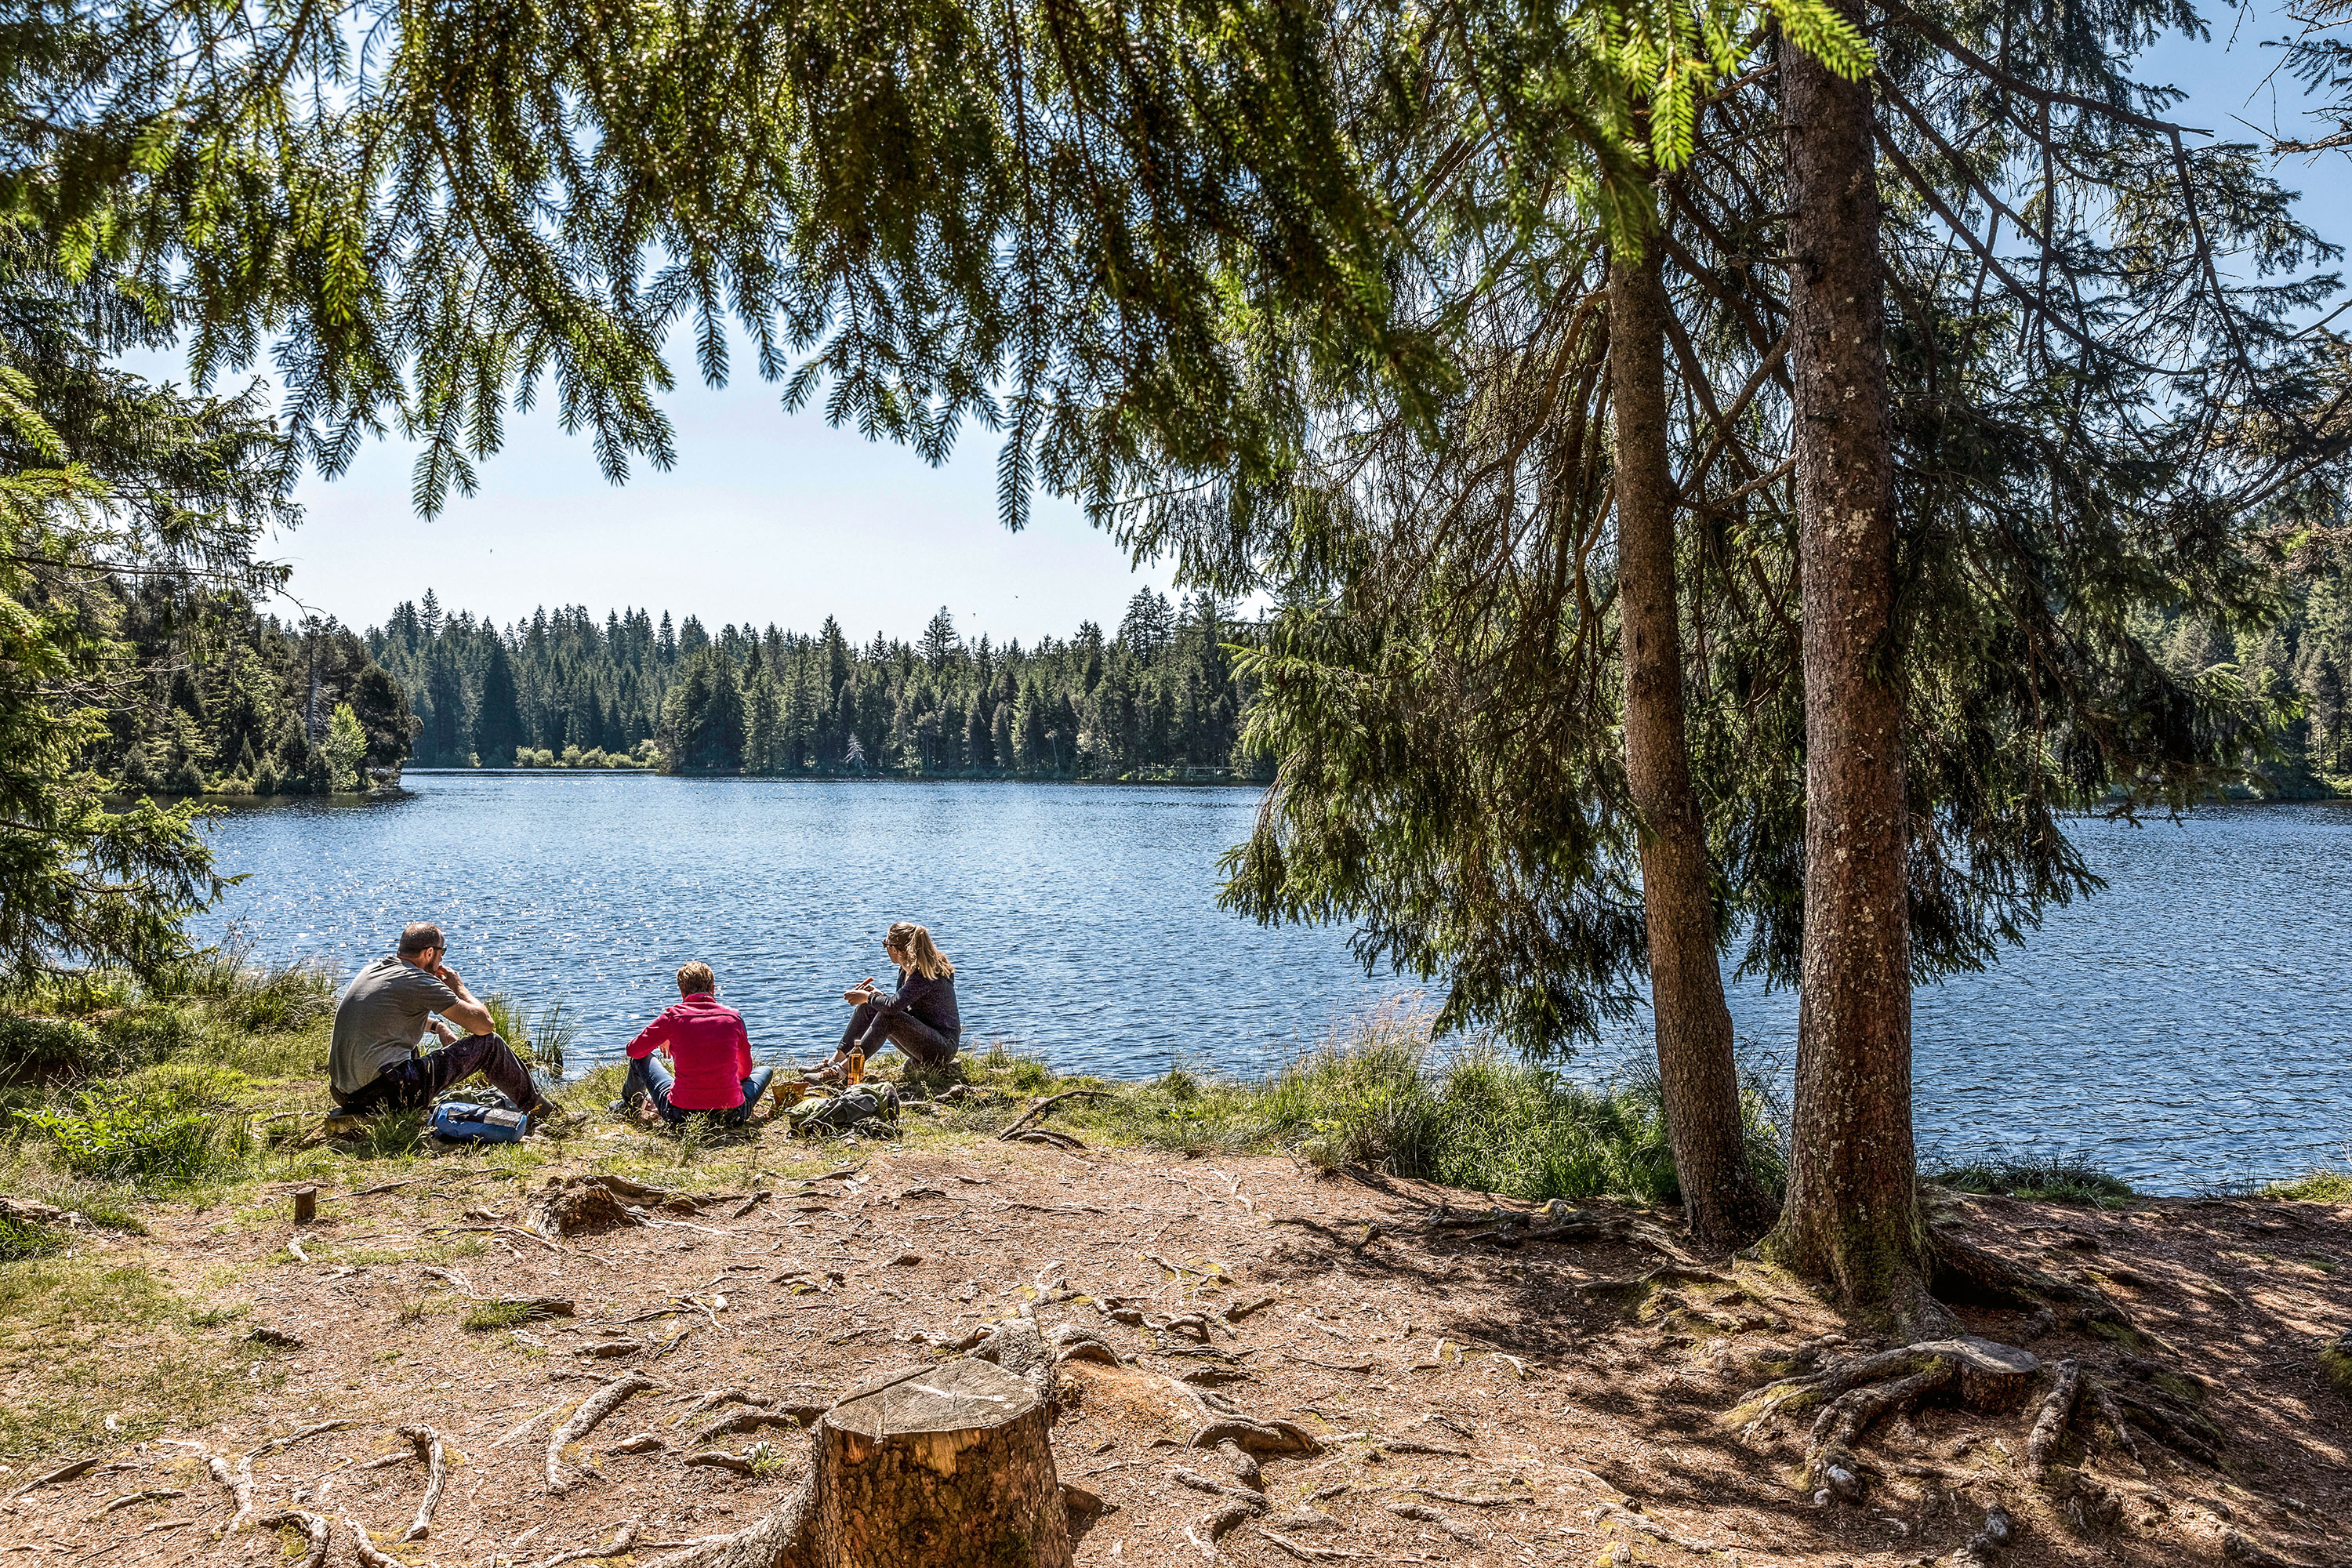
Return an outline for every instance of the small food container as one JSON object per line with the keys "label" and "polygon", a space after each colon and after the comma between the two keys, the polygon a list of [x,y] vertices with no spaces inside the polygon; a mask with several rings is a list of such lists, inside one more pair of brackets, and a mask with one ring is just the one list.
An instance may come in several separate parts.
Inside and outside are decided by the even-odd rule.
{"label": "small food container", "polygon": [[778,1081],[771,1086],[775,1110],[780,1112],[805,1098],[808,1083],[804,1080]]}

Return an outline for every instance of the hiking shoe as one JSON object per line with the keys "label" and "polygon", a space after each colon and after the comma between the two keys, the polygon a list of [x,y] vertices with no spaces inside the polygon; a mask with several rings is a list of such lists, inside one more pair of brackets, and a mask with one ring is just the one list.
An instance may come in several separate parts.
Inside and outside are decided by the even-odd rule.
{"label": "hiking shoe", "polygon": [[544,1101],[533,1117],[540,1131],[560,1136],[575,1130],[587,1121],[585,1112],[565,1109],[555,1101]]}

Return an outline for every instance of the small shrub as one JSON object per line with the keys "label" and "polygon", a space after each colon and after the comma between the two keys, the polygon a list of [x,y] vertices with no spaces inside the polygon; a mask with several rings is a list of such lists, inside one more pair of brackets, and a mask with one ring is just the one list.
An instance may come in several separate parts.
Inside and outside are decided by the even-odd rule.
{"label": "small shrub", "polygon": [[83,1176],[153,1183],[193,1183],[220,1173],[252,1149],[251,1131],[247,1121],[189,1106],[169,1093],[97,1089],[81,1093],[70,1105],[17,1111],[20,1122],[47,1140],[69,1169]]}
{"label": "small shrub", "polygon": [[122,1008],[98,1024],[98,1033],[110,1047],[111,1067],[119,1068],[158,1061],[197,1042],[202,1037],[202,1025],[192,1010],[173,1003],[151,1001]]}
{"label": "small shrub", "polygon": [[0,1076],[37,1078],[104,1069],[108,1053],[105,1043],[95,1030],[82,1021],[0,1014]]}

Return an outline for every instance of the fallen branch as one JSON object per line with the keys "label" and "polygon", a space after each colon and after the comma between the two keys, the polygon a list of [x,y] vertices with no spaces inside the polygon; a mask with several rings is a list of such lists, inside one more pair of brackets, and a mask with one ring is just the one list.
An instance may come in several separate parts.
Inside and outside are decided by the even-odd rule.
{"label": "fallen branch", "polygon": [[418,1456],[426,1463],[428,1474],[425,1489],[414,1521],[403,1537],[404,1542],[422,1540],[428,1535],[434,1513],[440,1500],[446,1475],[445,1450],[440,1437],[431,1426],[422,1425],[399,1428],[397,1435],[408,1440]]}
{"label": "fallen branch", "polygon": [[546,1452],[546,1490],[549,1495],[562,1495],[577,1483],[577,1477],[568,1479],[562,1475],[562,1454],[564,1447],[583,1440],[604,1416],[635,1394],[655,1387],[654,1381],[641,1373],[633,1373],[609,1383],[582,1404],[578,1410],[551,1434]]}
{"label": "fallen branch", "polygon": [[1031,1109],[996,1134],[999,1141],[1011,1141],[1014,1135],[1051,1110],[1054,1106],[1072,1098],[1112,1098],[1112,1090],[1076,1089],[1040,1099]]}
{"label": "fallen branch", "polygon": [[178,1498],[185,1495],[184,1489],[156,1489],[125,1494],[109,1501],[90,1516],[93,1520],[143,1502]]}
{"label": "fallen branch", "polygon": [[322,1568],[331,1542],[331,1528],[325,1517],[301,1510],[289,1510],[268,1516],[258,1521],[262,1526],[271,1528],[296,1527],[303,1531],[310,1544],[301,1568]]}

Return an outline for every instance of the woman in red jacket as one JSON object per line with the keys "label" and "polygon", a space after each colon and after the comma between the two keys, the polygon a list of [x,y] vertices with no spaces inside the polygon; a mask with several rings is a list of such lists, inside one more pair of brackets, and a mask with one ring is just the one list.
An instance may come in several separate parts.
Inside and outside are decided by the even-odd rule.
{"label": "woman in red jacket", "polygon": [[[716,976],[709,964],[697,961],[683,965],[676,973],[682,1001],[667,1008],[626,1047],[631,1064],[623,1092],[624,1103],[635,1103],[643,1093],[663,1118],[675,1125],[693,1114],[711,1114],[730,1126],[746,1121],[772,1075],[772,1067],[754,1069],[747,1031],[740,1014],[715,1000]],[[674,1063],[674,1071],[655,1055],[657,1050]]]}

